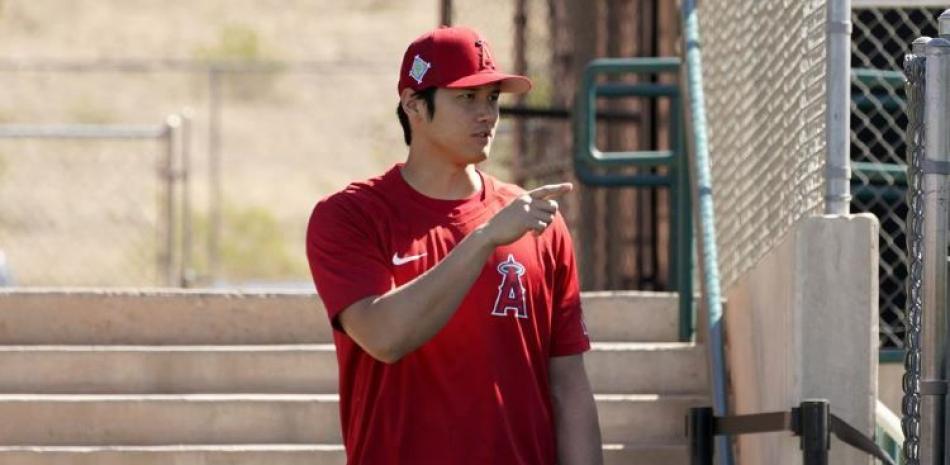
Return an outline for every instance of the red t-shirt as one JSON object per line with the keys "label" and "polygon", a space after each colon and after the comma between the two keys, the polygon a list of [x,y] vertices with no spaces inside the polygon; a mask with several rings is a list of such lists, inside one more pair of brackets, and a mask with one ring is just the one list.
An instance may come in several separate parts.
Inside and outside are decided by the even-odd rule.
{"label": "red t-shirt", "polygon": [[447,201],[427,197],[407,185],[397,165],[382,176],[354,184],[320,201],[315,207],[308,228],[307,251],[313,278],[331,320],[338,358],[343,436],[349,465],[553,465],[556,461],[555,429],[549,386],[549,358],[585,352],[591,346],[583,323],[572,243],[560,214],[542,235],[527,233],[521,239],[495,250],[451,319],[432,339],[394,364],[380,363],[361,349],[336,323],[338,313],[367,296],[381,295],[409,281],[439,263],[460,240],[525,191],[480,172],[484,188],[469,199]]}

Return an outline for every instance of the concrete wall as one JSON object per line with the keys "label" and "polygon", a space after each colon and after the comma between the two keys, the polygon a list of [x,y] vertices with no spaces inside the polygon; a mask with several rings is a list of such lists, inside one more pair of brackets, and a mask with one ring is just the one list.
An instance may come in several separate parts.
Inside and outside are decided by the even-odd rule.
{"label": "concrete wall", "polygon": [[901,415],[901,403],[903,395],[902,384],[902,378],[904,374],[904,368],[903,361],[899,363],[883,363],[879,365],[878,386],[878,397],[890,410],[899,416]]}
{"label": "concrete wall", "polygon": [[[878,247],[878,222],[872,215],[838,216],[803,219],[762,261],[727,289],[726,340],[731,382],[731,411],[741,414],[787,410],[807,398],[829,399],[832,412],[868,434],[873,433],[878,361]],[[801,463],[798,438],[786,432],[741,436],[736,440],[739,463],[785,465]],[[869,465],[872,460],[833,438],[830,460],[832,464]]]}

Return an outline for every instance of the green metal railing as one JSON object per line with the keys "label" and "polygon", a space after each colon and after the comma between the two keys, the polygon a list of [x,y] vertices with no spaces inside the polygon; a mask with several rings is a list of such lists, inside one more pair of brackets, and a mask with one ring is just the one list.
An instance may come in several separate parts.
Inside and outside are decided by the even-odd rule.
{"label": "green metal railing", "polygon": [[[679,295],[679,333],[681,340],[690,340],[694,329],[692,274],[692,219],[687,157],[684,142],[682,101],[678,86],[653,83],[597,83],[601,75],[634,74],[644,76],[679,73],[681,65],[679,58],[635,58],[631,59],[599,59],[591,62],[585,70],[577,96],[575,115],[575,133],[574,168],[576,177],[586,185],[607,187],[668,188],[671,224],[670,257],[670,283]],[[596,104],[598,98],[629,98],[670,98],[670,150],[605,152],[597,148]],[[852,183],[853,196],[884,196],[896,199],[905,196],[906,165],[860,162],[852,162],[852,170],[867,180],[868,184]],[[851,74],[853,80],[875,85],[903,86],[903,74],[886,71],[857,69]],[[900,458],[900,442],[878,420],[876,440],[895,460]],[[881,106],[892,108],[903,104],[890,93],[869,97],[856,96],[852,103],[860,107]],[[666,174],[648,173],[624,174],[613,172],[617,167],[667,167]],[[878,356],[881,363],[902,363],[904,354],[902,349],[883,349]]]}
{"label": "green metal railing", "polygon": [[[574,169],[576,177],[586,186],[610,187],[669,188],[670,229],[669,254],[669,281],[679,296],[679,336],[684,342],[692,338],[694,320],[692,286],[692,220],[687,159],[684,140],[680,91],[677,85],[650,83],[597,83],[597,76],[627,74],[646,76],[679,73],[681,61],[677,58],[626,58],[622,59],[596,59],[585,68],[576,99]],[[630,97],[653,98],[670,98],[669,150],[604,152],[597,148],[596,104],[598,98],[625,98]],[[623,174],[609,173],[610,169],[627,166],[646,167],[667,167],[667,174],[649,173]]]}

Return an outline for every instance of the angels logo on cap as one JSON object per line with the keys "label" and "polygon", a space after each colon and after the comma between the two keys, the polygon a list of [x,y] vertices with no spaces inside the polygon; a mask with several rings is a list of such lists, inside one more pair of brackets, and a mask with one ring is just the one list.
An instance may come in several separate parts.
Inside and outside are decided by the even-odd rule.
{"label": "angels logo on cap", "polygon": [[495,68],[488,45],[484,40],[479,39],[475,42],[475,46],[479,48],[479,52],[480,66],[482,70],[488,68],[493,69]]}
{"label": "angels logo on cap", "polygon": [[530,90],[531,82],[527,77],[502,73],[498,71],[488,42],[475,30],[465,27],[449,27],[444,26],[425,33],[410,44],[403,57],[398,86],[399,93],[408,88],[417,91],[432,87],[457,88],[469,88],[492,84],[499,84],[501,92],[523,93]]}

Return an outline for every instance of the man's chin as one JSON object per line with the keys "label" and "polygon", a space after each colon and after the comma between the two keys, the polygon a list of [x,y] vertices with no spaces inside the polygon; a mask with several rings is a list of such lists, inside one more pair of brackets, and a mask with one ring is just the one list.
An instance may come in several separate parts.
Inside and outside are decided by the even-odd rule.
{"label": "man's chin", "polygon": [[482,151],[470,153],[465,155],[465,161],[469,164],[475,164],[483,162],[488,160],[489,156],[489,152],[487,149]]}

